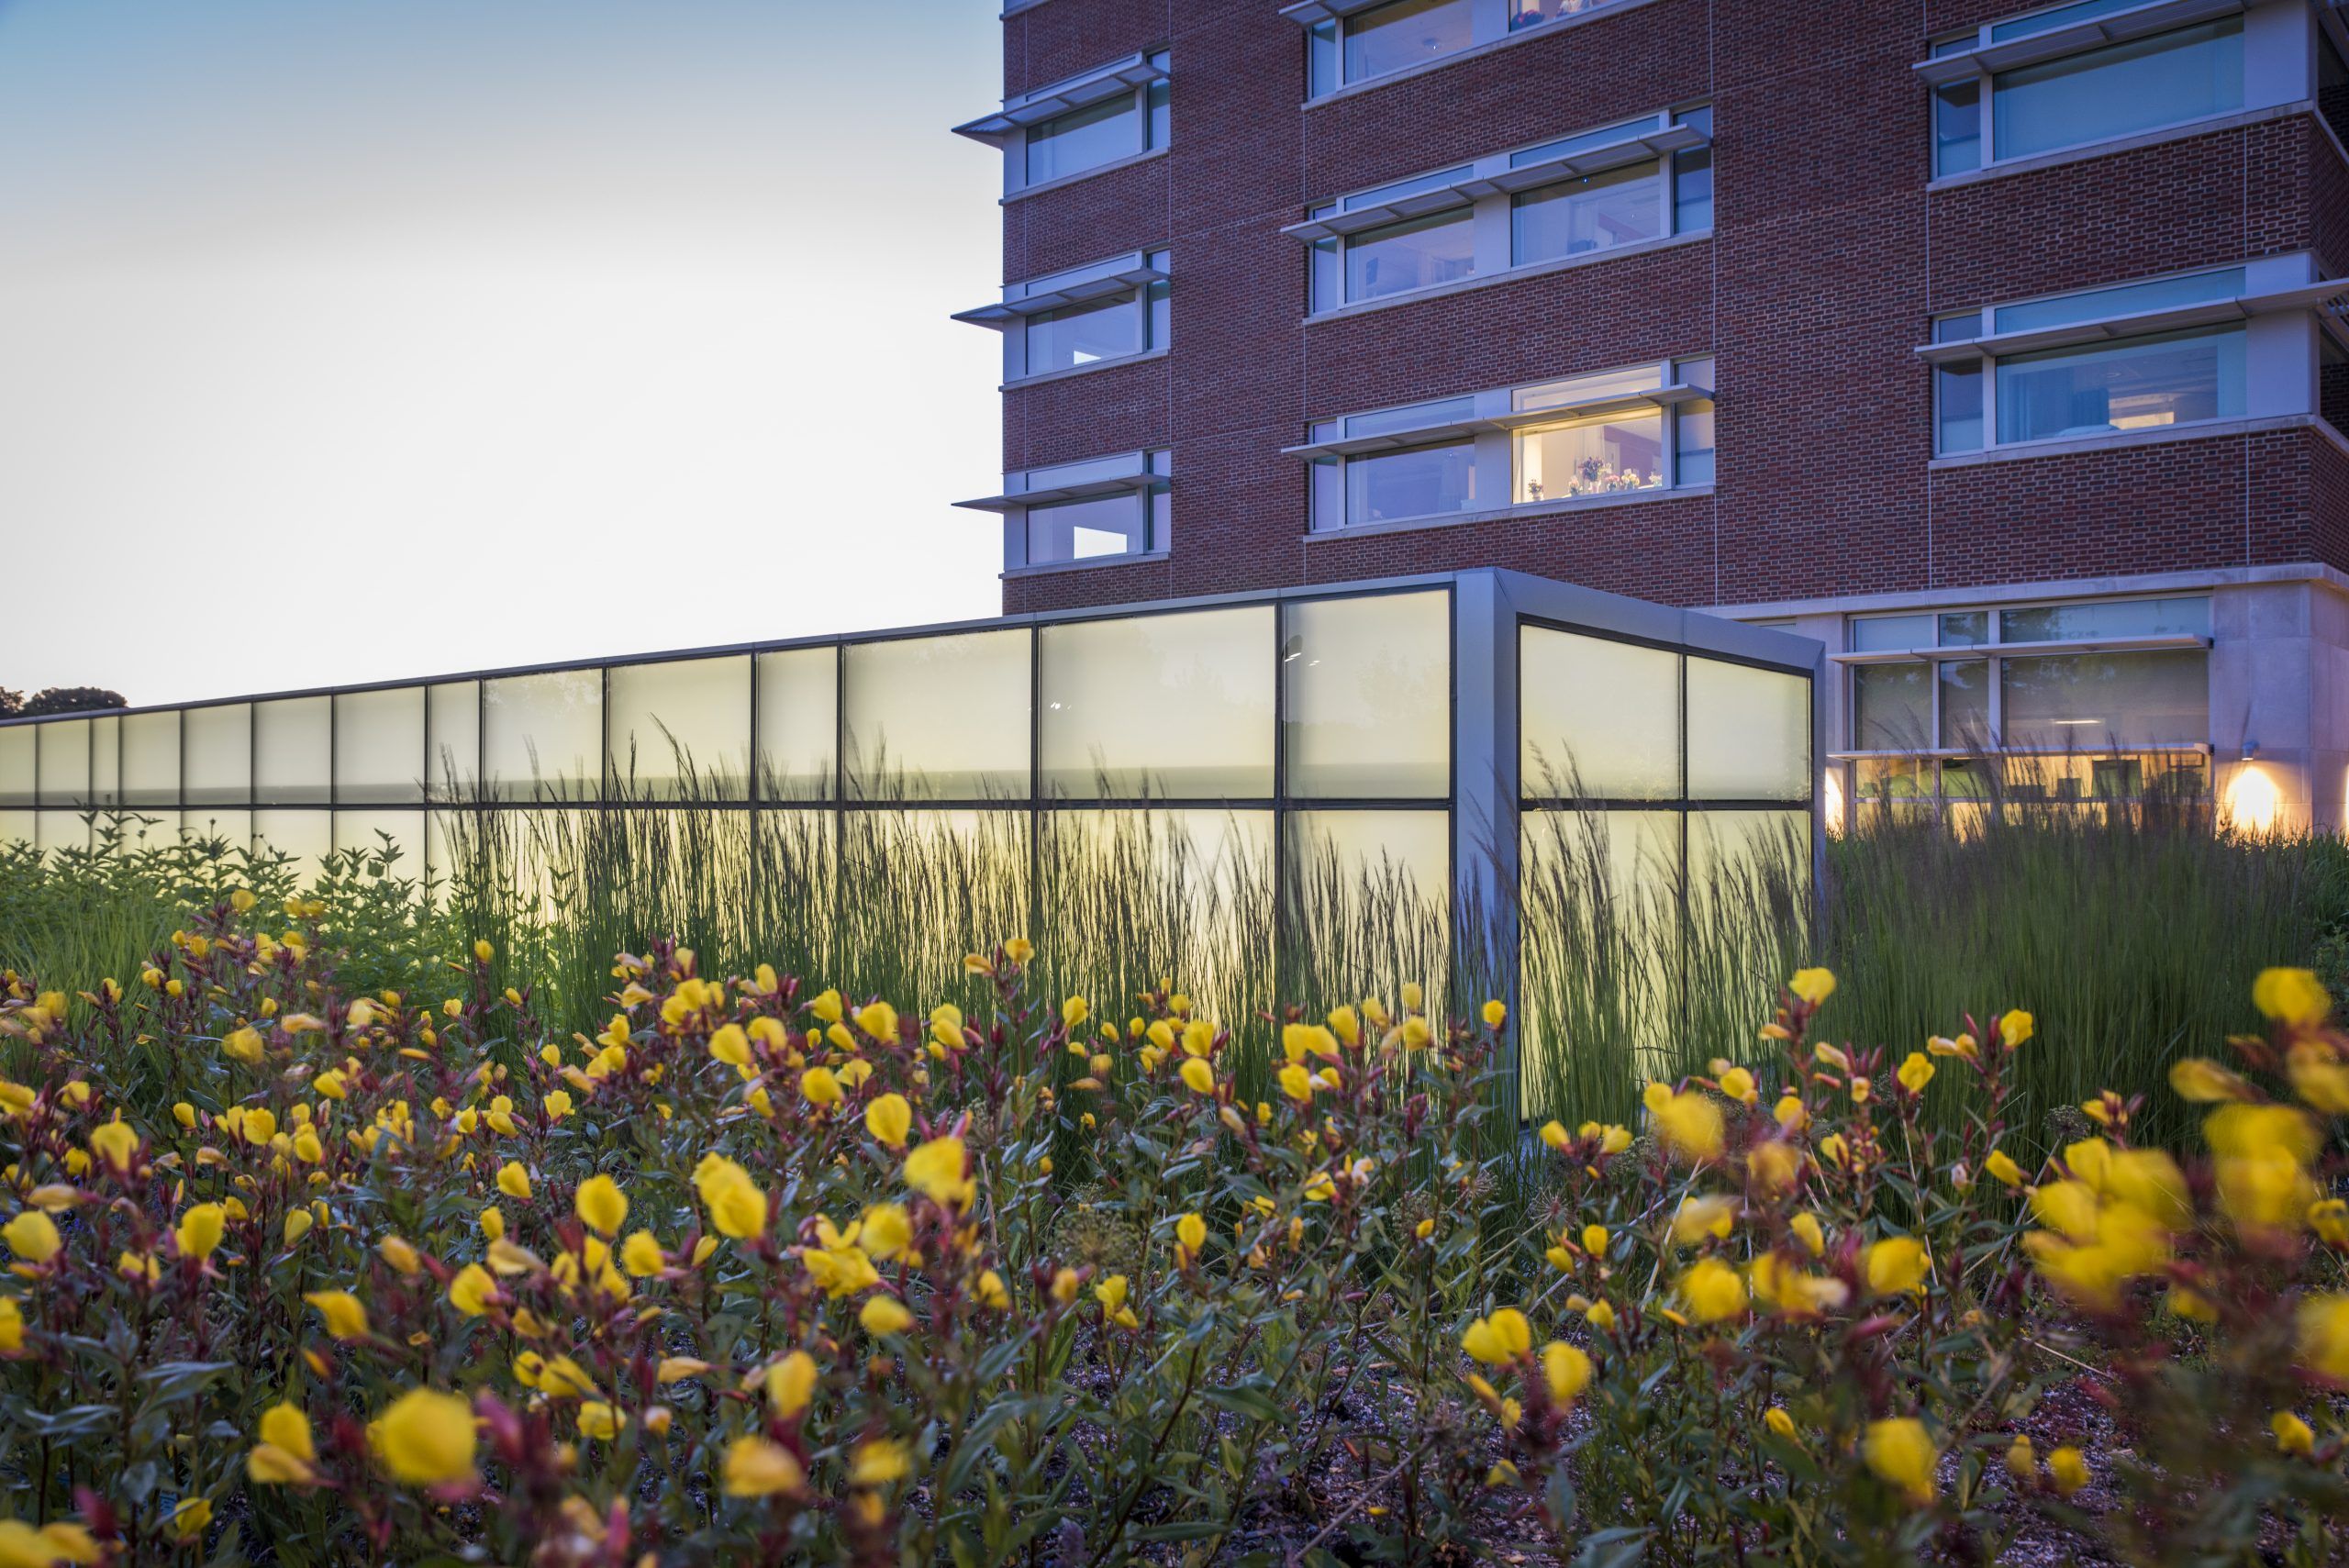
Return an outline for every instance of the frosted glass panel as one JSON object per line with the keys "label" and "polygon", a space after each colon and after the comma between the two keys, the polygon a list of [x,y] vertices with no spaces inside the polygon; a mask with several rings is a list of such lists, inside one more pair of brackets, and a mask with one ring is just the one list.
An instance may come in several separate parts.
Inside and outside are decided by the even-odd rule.
{"label": "frosted glass panel", "polygon": [[176,711],[126,716],[123,719],[123,785],[126,805],[172,806],[178,804],[180,784],[181,715]]}
{"label": "frosted glass panel", "polygon": [[478,682],[457,682],[433,685],[427,689],[428,799],[477,799],[482,775],[480,721],[481,689]]}
{"label": "frosted glass panel", "polygon": [[323,804],[331,799],[331,698],[317,696],[255,704],[255,799],[274,804]]}
{"label": "frosted glass panel", "polygon": [[335,697],[335,798],[339,804],[403,804],[422,802],[425,751],[425,692],[421,687],[346,694]]}
{"label": "frosted glass panel", "polygon": [[262,809],[253,814],[254,848],[257,854],[289,856],[296,880],[306,888],[317,877],[324,858],[332,847],[332,813],[321,810]]}
{"label": "frosted glass panel", "polygon": [[49,723],[38,727],[40,801],[48,806],[82,806],[89,804],[92,726],[88,718]]}
{"label": "frosted glass panel", "polygon": [[1681,790],[1680,654],[1665,651],[1526,625],[1520,630],[1521,790],[1525,797],[1598,799],[1677,799]]}
{"label": "frosted glass panel", "polygon": [[614,668],[609,671],[609,725],[610,774],[614,796],[634,799],[748,799],[751,712],[751,659],[746,655]]}
{"label": "frosted glass panel", "polygon": [[85,815],[72,811],[45,809],[37,813],[39,847],[45,852],[68,850],[88,851],[92,844],[91,823]]}
{"label": "frosted glass panel", "polygon": [[390,869],[395,879],[417,880],[424,875],[425,814],[421,809],[404,811],[369,810],[340,810],[334,813],[332,848],[338,851],[356,851],[373,860],[384,856],[385,846],[379,834],[389,834],[398,853]]}
{"label": "frosted glass panel", "polygon": [[1375,992],[1392,1004],[1403,981],[1419,981],[1430,990],[1431,1017],[1441,1006],[1436,991],[1446,969],[1451,902],[1449,817],[1443,811],[1301,811],[1291,814],[1285,827],[1284,851],[1287,895],[1284,929],[1283,986],[1291,995],[1350,999]]}
{"label": "frosted glass panel", "polygon": [[121,796],[120,744],[122,719],[118,715],[93,719],[92,772],[92,795],[98,804],[107,806],[119,805]]}
{"label": "frosted glass panel", "polygon": [[848,760],[852,796],[865,799],[930,799],[1024,797],[1030,790],[1030,636],[1025,630],[1002,630],[854,645],[846,650]]}
{"label": "frosted glass panel", "polygon": [[1146,797],[1202,800],[1267,797],[1274,794],[1275,610],[1268,606],[1051,626],[1041,631],[1040,728],[1043,793],[1077,799]]}
{"label": "frosted glass panel", "polygon": [[1692,656],[1687,661],[1688,795],[1695,799],[1808,800],[1810,788],[1810,743],[1809,684],[1804,677]]}
{"label": "frosted glass panel", "polygon": [[1692,897],[1704,894],[1725,894],[1742,903],[1754,902],[1742,892],[1809,885],[1812,825],[1809,812],[1765,811],[1700,811],[1688,814],[1688,851]]}
{"label": "frosted glass panel", "polygon": [[190,808],[181,814],[180,836],[185,841],[223,846],[224,854],[241,857],[250,848],[253,832],[253,813],[250,810],[207,807]]}
{"label": "frosted glass panel", "polygon": [[39,726],[22,725],[0,729],[0,807],[29,807],[37,802]]}
{"label": "frosted glass panel", "polygon": [[0,809],[0,848],[15,845],[36,846],[38,838],[38,821],[36,813],[28,809]]}
{"label": "frosted glass panel", "polygon": [[1450,786],[1450,621],[1448,595],[1441,591],[1294,603],[1286,606],[1281,656],[1286,688],[1287,794],[1307,799],[1444,797]]}
{"label": "frosted glass panel", "polygon": [[184,716],[184,799],[188,806],[243,805],[250,799],[252,731],[250,706],[239,705],[185,709]]}
{"label": "frosted glass panel", "polygon": [[836,759],[839,704],[839,651],[832,648],[808,648],[763,653],[756,660],[757,738],[761,773],[762,800],[824,800],[832,798],[837,786]]}
{"label": "frosted glass panel", "polygon": [[1110,999],[1152,989],[1169,976],[1213,1018],[1233,1020],[1252,1015],[1271,1002],[1250,984],[1269,976],[1270,938],[1275,926],[1272,813],[1197,809],[1065,809],[1046,815],[1042,865],[1047,961],[1068,991],[1082,991],[1107,1008]]}
{"label": "frosted glass panel", "polygon": [[584,800],[596,798],[602,784],[598,762],[603,751],[602,672],[588,669],[495,679],[484,682],[485,733],[484,750],[489,798],[507,800]]}
{"label": "frosted glass panel", "polygon": [[[972,933],[967,947],[986,948],[1003,938],[993,933],[1020,933],[1029,927],[1031,853],[1029,814],[1010,811],[874,809],[843,813],[840,826],[841,888],[849,893],[838,901],[830,934],[843,964],[865,963],[885,933],[899,929],[905,909],[920,909],[931,929]],[[852,890],[889,887],[889,898],[857,896]],[[952,984],[942,972],[935,984]]]}

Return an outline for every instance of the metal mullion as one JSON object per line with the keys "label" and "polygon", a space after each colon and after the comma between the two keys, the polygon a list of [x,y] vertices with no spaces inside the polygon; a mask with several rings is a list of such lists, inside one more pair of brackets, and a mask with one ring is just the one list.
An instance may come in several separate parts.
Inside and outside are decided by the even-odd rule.
{"label": "metal mullion", "polygon": [[[1043,813],[1040,804],[1042,793],[1041,736],[1042,719],[1041,627],[1031,622],[1028,628],[1030,639],[1029,720],[1029,776],[1027,792],[1029,826],[1029,930],[1044,936],[1041,872]],[[1149,503],[1146,496],[1141,498],[1146,528]],[[1145,106],[1143,136],[1147,140],[1147,115]]]}

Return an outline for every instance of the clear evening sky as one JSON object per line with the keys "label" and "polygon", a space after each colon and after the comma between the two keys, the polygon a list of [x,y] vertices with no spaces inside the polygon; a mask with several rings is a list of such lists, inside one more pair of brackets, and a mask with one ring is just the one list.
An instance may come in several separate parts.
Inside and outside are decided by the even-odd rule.
{"label": "clear evening sky", "polygon": [[990,614],[999,603],[995,519],[948,504],[997,488],[996,339],[947,315],[992,297],[998,281],[996,155],[946,132],[1000,96],[994,0],[0,0],[0,687],[104,684],[138,704]]}

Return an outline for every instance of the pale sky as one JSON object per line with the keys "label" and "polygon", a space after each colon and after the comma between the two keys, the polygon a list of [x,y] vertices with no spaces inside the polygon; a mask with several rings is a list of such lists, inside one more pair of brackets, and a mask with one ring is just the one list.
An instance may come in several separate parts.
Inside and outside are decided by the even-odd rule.
{"label": "pale sky", "polygon": [[948,315],[996,296],[999,155],[947,132],[1000,98],[996,0],[0,0],[0,686],[111,685],[135,705],[993,614],[1000,605],[996,519],[948,504],[998,489],[997,340]]}

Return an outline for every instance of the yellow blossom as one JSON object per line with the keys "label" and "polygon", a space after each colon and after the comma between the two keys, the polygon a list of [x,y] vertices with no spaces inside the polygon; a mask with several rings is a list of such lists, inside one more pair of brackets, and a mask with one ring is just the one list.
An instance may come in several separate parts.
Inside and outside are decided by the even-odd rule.
{"label": "yellow blossom", "polygon": [[1929,1057],[1921,1052],[1912,1051],[1904,1060],[1897,1073],[1898,1081],[1906,1091],[1912,1095],[1920,1095],[1934,1076],[1936,1069]]}
{"label": "yellow blossom", "polygon": [[819,1066],[808,1069],[800,1076],[799,1086],[802,1095],[811,1105],[829,1106],[839,1103],[843,1096],[840,1080],[831,1070]]}
{"label": "yellow blossom", "polygon": [[818,1364],[805,1350],[796,1350],[768,1368],[764,1379],[764,1391],[777,1416],[786,1419],[796,1416],[808,1407],[819,1377]]}
{"label": "yellow blossom", "polygon": [[2087,1485],[2089,1479],[2089,1472],[2084,1457],[2077,1448],[2065,1444],[2052,1451],[2047,1457],[2047,1466],[2050,1479],[2061,1496],[2069,1497]]}
{"label": "yellow blossom", "polygon": [[1553,1341],[1543,1348],[1541,1357],[1545,1385],[1553,1403],[1562,1406],[1569,1404],[1582,1394],[1590,1382],[1594,1368],[1588,1355],[1578,1348],[1562,1341]]}
{"label": "yellow blossom", "polygon": [[2035,1021],[2030,1013],[2018,1009],[2009,1011],[2000,1017],[1997,1026],[2001,1040],[2009,1051],[2016,1049],[2032,1038],[2035,1031]]}
{"label": "yellow blossom", "polygon": [[2296,1311],[2297,1357],[2300,1364],[2339,1383],[2349,1383],[2349,1295],[2320,1295],[2304,1299]]}
{"label": "yellow blossom", "polygon": [[804,1468],[787,1450],[764,1437],[752,1435],[736,1439],[728,1448],[721,1465],[721,1486],[727,1496],[735,1497],[762,1497],[801,1490],[805,1481]]}
{"label": "yellow blossom", "polygon": [[877,1140],[893,1149],[903,1147],[911,1127],[911,1107],[902,1094],[887,1093],[877,1097],[866,1107],[865,1119],[867,1129]]}
{"label": "yellow blossom", "polygon": [[451,1279],[447,1295],[451,1304],[465,1317],[478,1317],[485,1313],[497,1290],[495,1280],[483,1265],[475,1263],[464,1266]]}
{"label": "yellow blossom", "polygon": [[608,1175],[597,1174],[581,1183],[574,1195],[574,1210],[580,1218],[597,1233],[607,1238],[617,1234],[629,1211],[629,1201],[622,1190]]}
{"label": "yellow blossom", "polygon": [[1788,984],[1788,990],[1802,1001],[1815,1007],[1824,1002],[1836,989],[1836,976],[1826,968],[1809,968],[1798,971]]}
{"label": "yellow blossom", "polygon": [[339,1340],[364,1338],[369,1330],[368,1318],[363,1306],[354,1295],[341,1291],[307,1292],[303,1299],[319,1311],[324,1318],[329,1335]]}
{"label": "yellow blossom", "polygon": [[1514,1308],[1499,1308],[1488,1318],[1475,1319],[1463,1335],[1462,1347],[1473,1359],[1488,1365],[1501,1365],[1529,1353],[1532,1344],[1531,1325],[1522,1313]]}
{"label": "yellow blossom", "polygon": [[2302,1027],[2321,1023],[2331,1010],[2331,999],[2312,971],[2290,968],[2270,968],[2261,973],[2253,984],[2253,999],[2255,1006],[2267,1018],[2288,1026]]}
{"label": "yellow blossom", "polygon": [[1797,1427],[1790,1414],[1781,1407],[1772,1406],[1765,1413],[1764,1419],[1765,1425],[1771,1433],[1783,1440],[1791,1440],[1797,1437]]}
{"label": "yellow blossom", "polygon": [[1863,1455],[1870,1471],[1902,1492],[1914,1506],[1930,1505],[1937,1493],[1934,1471],[1939,1458],[1933,1441],[1921,1421],[1910,1417],[1870,1421],[1863,1440]]}
{"label": "yellow blossom", "polygon": [[1747,1287],[1736,1270],[1717,1258],[1703,1258],[1681,1274],[1676,1285],[1678,1296],[1697,1321],[1708,1323],[1720,1322],[1742,1315],[1747,1306]]}
{"label": "yellow blossom", "polygon": [[967,1173],[968,1160],[961,1139],[950,1136],[924,1141],[907,1155],[903,1174],[908,1187],[941,1204],[958,1209],[967,1207],[976,1195],[975,1184]]}
{"label": "yellow blossom", "polygon": [[1660,1084],[1650,1084],[1646,1101],[1663,1142],[1677,1156],[1691,1162],[1703,1162],[1719,1158],[1724,1147],[1724,1123],[1719,1106],[1698,1092],[1673,1093]]}
{"label": "yellow blossom", "polygon": [[[1192,1056],[1185,1059],[1179,1071],[1183,1082],[1196,1093],[1205,1095],[1214,1093],[1216,1083],[1212,1067],[1202,1058]],[[1288,1071],[1301,1071],[1292,1068]]]}
{"label": "yellow blossom", "polygon": [[529,1175],[519,1162],[509,1161],[501,1167],[496,1175],[496,1184],[499,1190],[507,1195],[518,1200],[528,1200],[533,1195]]}
{"label": "yellow blossom", "polygon": [[2311,1453],[2314,1446],[2314,1434],[2309,1424],[2292,1411],[2277,1411],[2271,1418],[2270,1426],[2279,1451],[2290,1456],[2306,1457]]}
{"label": "yellow blossom", "polygon": [[2020,1188],[2028,1179],[2021,1167],[2002,1151],[1994,1149],[1985,1159],[1984,1167],[1987,1173],[2009,1188]]}
{"label": "yellow blossom", "polygon": [[1875,1242],[1867,1248],[1865,1258],[1865,1272],[1869,1290],[1876,1295],[1915,1295],[1922,1288],[1928,1270],[1928,1258],[1923,1245],[1912,1237],[1891,1237]]}
{"label": "yellow blossom", "polygon": [[35,1265],[48,1262],[62,1248],[61,1237],[57,1226],[46,1214],[37,1209],[28,1209],[13,1218],[0,1232],[17,1257]]}
{"label": "yellow blossom", "polygon": [[768,1196],[740,1165],[713,1153],[705,1157],[693,1174],[697,1193],[711,1214],[712,1222],[721,1234],[738,1240],[764,1233],[769,1217]]}
{"label": "yellow blossom", "polygon": [[851,1478],[853,1485],[876,1487],[904,1478],[909,1472],[908,1457],[904,1445],[893,1440],[876,1439],[860,1443],[853,1453]]}
{"label": "yellow blossom", "polygon": [[2173,1063],[2167,1075],[2171,1088],[2181,1097],[2196,1104],[2250,1099],[2254,1092],[2245,1079],[2217,1063],[2202,1058],[2184,1058]]}

